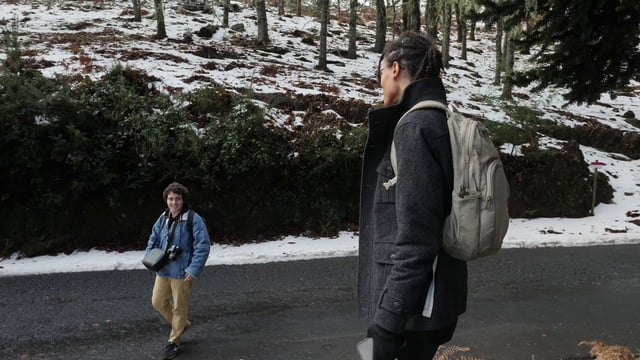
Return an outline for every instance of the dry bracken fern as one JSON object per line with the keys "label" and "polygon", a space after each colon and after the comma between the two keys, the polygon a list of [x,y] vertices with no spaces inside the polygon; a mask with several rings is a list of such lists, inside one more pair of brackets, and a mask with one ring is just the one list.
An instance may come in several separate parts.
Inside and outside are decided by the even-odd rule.
{"label": "dry bracken fern", "polygon": [[616,345],[607,345],[601,341],[595,340],[589,341],[581,341],[578,345],[586,345],[591,346],[590,354],[597,360],[634,360],[634,356],[631,351],[627,347]]}
{"label": "dry bracken fern", "polygon": [[480,360],[474,357],[465,355],[459,356],[461,352],[467,352],[470,350],[468,347],[454,346],[441,346],[438,350],[433,359],[436,360]]}

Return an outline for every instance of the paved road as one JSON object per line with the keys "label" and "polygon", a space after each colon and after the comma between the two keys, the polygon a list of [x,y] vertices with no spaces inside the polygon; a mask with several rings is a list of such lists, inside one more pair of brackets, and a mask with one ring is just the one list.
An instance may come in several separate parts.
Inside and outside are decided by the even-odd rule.
{"label": "paved road", "polygon": [[[577,346],[581,340],[598,339],[608,343],[628,346],[635,352],[640,352],[640,244],[574,248],[506,249],[495,256],[470,263],[470,291],[468,311],[462,318],[448,350],[462,347],[451,359],[473,356],[482,359],[534,360],[551,359],[577,359],[587,355],[588,348]],[[194,324],[184,336],[184,351],[178,359],[267,360],[323,360],[356,359],[354,345],[364,334],[365,324],[356,318],[354,292],[357,258],[350,257],[332,259],[251,265],[208,267],[194,287],[191,318]],[[153,275],[146,271],[113,271],[0,278],[0,359],[158,359],[169,329],[154,312],[150,304]]]}

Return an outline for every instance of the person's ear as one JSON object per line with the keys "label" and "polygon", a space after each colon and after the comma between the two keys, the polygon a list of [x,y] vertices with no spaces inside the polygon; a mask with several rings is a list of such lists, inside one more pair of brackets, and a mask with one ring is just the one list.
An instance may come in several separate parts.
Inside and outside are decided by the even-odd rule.
{"label": "person's ear", "polygon": [[393,78],[394,80],[398,78],[402,69],[398,61],[394,61],[391,65]]}

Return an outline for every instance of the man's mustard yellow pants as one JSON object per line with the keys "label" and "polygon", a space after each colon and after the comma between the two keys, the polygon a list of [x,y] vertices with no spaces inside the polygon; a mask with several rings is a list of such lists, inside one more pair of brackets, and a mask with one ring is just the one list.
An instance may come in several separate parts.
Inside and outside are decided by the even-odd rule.
{"label": "man's mustard yellow pants", "polygon": [[172,325],[172,330],[168,341],[179,344],[185,329],[189,323],[188,319],[189,303],[192,290],[192,281],[186,281],[183,279],[175,279],[156,276],[155,282],[152,295],[152,306]]}

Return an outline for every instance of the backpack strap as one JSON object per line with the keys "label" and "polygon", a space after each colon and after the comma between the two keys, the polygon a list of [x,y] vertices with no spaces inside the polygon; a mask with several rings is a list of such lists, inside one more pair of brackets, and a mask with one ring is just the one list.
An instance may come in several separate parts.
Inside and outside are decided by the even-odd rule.
{"label": "backpack strap", "polygon": [[[402,116],[395,126],[394,133],[400,125],[404,118],[410,113],[417,110],[422,109],[433,108],[442,110],[447,113],[447,119],[449,116],[449,110],[447,106],[441,102],[433,100],[426,100],[419,102],[402,115]],[[397,170],[397,158],[396,154],[395,139],[392,143],[390,157],[391,163],[395,176],[391,179],[383,184],[383,185],[387,191],[396,184],[397,180],[398,171]]]}
{"label": "backpack strap", "polygon": [[188,210],[187,221],[187,225],[190,233],[192,237],[192,241],[195,240],[195,237],[193,233],[193,223],[194,211],[191,209]]}

